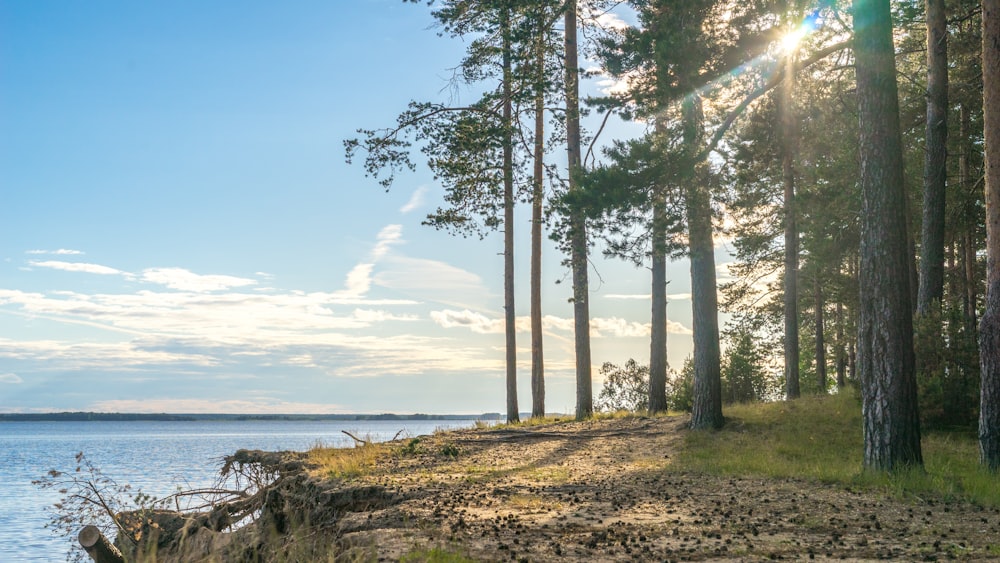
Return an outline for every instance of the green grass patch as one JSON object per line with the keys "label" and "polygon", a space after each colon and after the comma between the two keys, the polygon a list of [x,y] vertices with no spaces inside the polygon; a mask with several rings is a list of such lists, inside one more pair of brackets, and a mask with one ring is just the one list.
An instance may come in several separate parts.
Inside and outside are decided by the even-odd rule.
{"label": "green grass patch", "polygon": [[882,490],[901,496],[917,496],[932,495],[940,498],[971,501],[987,506],[1000,506],[1000,487],[996,487],[996,477],[980,467],[978,461],[978,445],[974,437],[966,433],[936,432],[924,436],[922,447],[925,469],[883,474],[862,471],[862,425],[860,400],[850,392],[834,396],[806,397],[793,401],[771,403],[736,405],[726,409],[727,424],[721,431],[687,432],[682,450],[670,466],[671,471],[689,471],[730,476],[758,476],[772,478],[799,478]]}

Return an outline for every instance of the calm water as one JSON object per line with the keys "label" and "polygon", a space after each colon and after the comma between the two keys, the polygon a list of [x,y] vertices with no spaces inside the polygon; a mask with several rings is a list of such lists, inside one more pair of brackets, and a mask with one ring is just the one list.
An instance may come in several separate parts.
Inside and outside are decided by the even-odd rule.
{"label": "calm water", "polygon": [[241,448],[271,450],[306,450],[320,443],[329,446],[351,446],[354,442],[340,431],[387,441],[403,429],[402,437],[429,434],[438,428],[471,427],[473,420],[432,420],[427,421],[224,421],[164,422],[0,422],[0,562],[29,561],[64,561],[70,541],[43,528],[51,514],[49,507],[59,499],[59,493],[41,491],[30,483],[52,469],[71,472],[75,467],[75,455],[81,451],[106,475],[155,496],[165,496],[175,491],[179,484],[186,488],[213,485],[223,457]]}

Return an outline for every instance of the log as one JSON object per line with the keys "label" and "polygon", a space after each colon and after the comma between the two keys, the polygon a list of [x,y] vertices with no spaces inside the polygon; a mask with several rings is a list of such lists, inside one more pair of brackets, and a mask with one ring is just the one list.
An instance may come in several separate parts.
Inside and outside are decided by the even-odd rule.
{"label": "log", "polygon": [[101,532],[96,526],[88,525],[81,530],[78,535],[78,540],[81,546],[88,554],[95,563],[125,563],[125,559],[120,552]]}

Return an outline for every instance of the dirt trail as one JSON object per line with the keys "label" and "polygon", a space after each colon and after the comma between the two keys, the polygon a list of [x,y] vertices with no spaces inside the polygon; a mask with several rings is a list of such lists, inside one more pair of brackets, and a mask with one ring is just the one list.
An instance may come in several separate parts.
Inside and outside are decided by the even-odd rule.
{"label": "dirt trail", "polygon": [[340,545],[364,559],[394,560],[418,547],[449,549],[483,561],[691,561],[696,560],[735,561],[823,559],[852,560],[1000,560],[1000,510],[929,499],[902,500],[835,486],[788,480],[734,479],[673,472],[668,468],[684,431],[684,420],[673,418],[628,418],[495,431],[472,429],[421,438],[409,454],[385,457],[371,475],[353,480],[343,486],[384,488],[392,500],[367,510],[343,514],[336,526],[343,539]]}

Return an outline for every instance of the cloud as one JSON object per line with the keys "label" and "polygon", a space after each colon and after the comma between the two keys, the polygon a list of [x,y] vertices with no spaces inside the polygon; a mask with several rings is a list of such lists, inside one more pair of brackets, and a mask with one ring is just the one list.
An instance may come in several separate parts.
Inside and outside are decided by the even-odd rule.
{"label": "cloud", "polygon": [[650,300],[650,294],[608,294],[603,296],[605,299],[618,300]]}
{"label": "cloud", "polygon": [[372,251],[371,256],[373,262],[377,262],[388,254],[392,246],[402,243],[402,226],[397,224],[391,224],[384,227],[376,236],[376,244]]}
{"label": "cloud", "polygon": [[487,309],[494,296],[486,286],[479,275],[441,261],[392,255],[381,263],[379,271],[374,275],[373,284],[422,301],[430,301],[461,309],[480,310]]}
{"label": "cloud", "polygon": [[17,375],[13,373],[0,373],[0,384],[19,384],[24,381]]}
{"label": "cloud", "polygon": [[26,251],[26,254],[33,255],[81,255],[85,253],[77,250],[66,249],[48,250],[43,250],[38,249],[34,250],[30,250]]}
{"label": "cloud", "polygon": [[34,261],[29,261],[30,265],[36,267],[54,269],[63,271],[88,273],[102,275],[128,275],[128,273],[114,268],[96,264],[77,262],[70,262],[50,260],[48,261]]}
{"label": "cloud", "polygon": [[182,268],[152,268],[142,271],[141,281],[162,285],[179,291],[206,292],[225,290],[236,287],[241,287],[258,284],[256,280],[224,275],[201,275]]}
{"label": "cloud", "polygon": [[372,263],[362,263],[356,265],[346,276],[342,293],[346,295],[361,297],[365,295],[369,290],[372,282],[371,277],[374,266]]}
{"label": "cloud", "polygon": [[[608,294],[603,296],[605,299],[616,300],[650,300],[650,294]],[[688,293],[676,293],[672,294],[667,294],[665,298],[669,301],[677,301],[690,300],[692,294]]]}
{"label": "cloud", "polygon": [[608,10],[602,6],[597,5],[591,0],[586,0],[580,4],[580,9],[583,17],[591,22],[596,24],[605,29],[623,30],[632,26],[624,20],[617,14]]}
{"label": "cloud", "polygon": [[414,192],[408,202],[401,207],[399,211],[403,214],[407,214],[421,207],[425,204],[426,196],[428,189],[426,186],[419,186]]}
{"label": "cloud", "polygon": [[92,404],[87,410],[98,412],[156,413],[213,414],[243,414],[247,413],[260,414],[332,414],[343,409],[339,405],[315,403],[289,402],[269,398],[250,400],[187,399],[165,398],[159,399],[115,400],[99,401]]}
{"label": "cloud", "polygon": [[647,323],[641,323],[629,321],[616,317],[609,318],[592,318],[590,326],[591,336],[595,338],[600,338],[609,336],[622,338],[639,337],[649,336],[650,332],[650,325]]}
{"label": "cloud", "polygon": [[[503,333],[505,329],[505,321],[501,318],[490,318],[483,314],[466,309],[461,311],[450,310],[434,311],[430,313],[431,320],[443,328],[465,328],[475,333],[484,334],[496,334]],[[592,338],[628,338],[645,337],[650,334],[650,324],[630,321],[616,317],[605,318],[597,317],[591,319],[590,326]],[[543,318],[543,330],[571,333],[575,325],[573,318],[564,318],[545,314]],[[675,334],[692,334],[691,330],[680,323],[668,320],[667,332]],[[530,316],[520,316],[515,321],[517,331],[521,333],[530,332]]]}
{"label": "cloud", "polygon": [[504,319],[491,319],[481,314],[466,309],[462,311],[447,310],[439,311],[432,311],[430,314],[431,319],[440,326],[444,328],[449,328],[464,327],[476,333],[484,334],[499,333],[503,332],[504,328]]}

